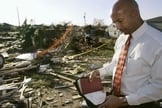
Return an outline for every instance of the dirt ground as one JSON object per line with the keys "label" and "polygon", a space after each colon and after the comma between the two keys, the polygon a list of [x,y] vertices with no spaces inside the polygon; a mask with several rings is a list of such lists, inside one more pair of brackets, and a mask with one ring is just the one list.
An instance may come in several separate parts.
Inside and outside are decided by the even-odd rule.
{"label": "dirt ground", "polygon": [[[32,108],[83,108],[82,103],[83,105],[83,99],[78,93],[78,92],[73,84],[74,83],[63,78],[61,78],[57,76],[46,74],[41,74],[34,71],[35,72],[30,72],[25,73],[26,76],[34,78],[31,84],[29,85],[32,89],[33,88],[34,93],[32,97]],[[73,80],[77,77],[81,75],[91,71],[92,70],[102,66],[106,61],[110,61],[111,59],[111,57],[106,58],[105,54],[102,53],[101,56],[99,53],[103,52],[101,51],[98,50],[98,51],[92,53],[88,55],[85,55],[80,58],[73,59],[71,62],[62,64],[56,64],[51,66],[54,72],[61,72],[65,74],[65,75],[70,75],[67,77]],[[69,71],[70,69],[75,70],[77,66],[80,66],[85,68],[82,70],[80,70],[81,72],[72,75],[71,73],[69,74]],[[109,84],[107,84],[105,85],[104,86],[106,92],[108,89]],[[68,70],[66,74],[63,72],[66,70]]]}
{"label": "dirt ground", "polygon": [[[41,106],[41,108],[77,108],[83,108],[82,103],[83,103],[83,99],[78,93],[78,92],[72,82],[65,80],[56,76],[47,75],[41,74],[43,75],[39,75],[39,77],[35,78],[35,82],[34,80],[32,84],[31,82],[32,89],[33,87],[35,91],[34,97],[36,98],[34,100],[33,98],[32,108],[38,108],[38,106]],[[98,67],[102,66],[103,63],[106,62],[107,59],[105,58],[99,57],[101,58],[93,57],[88,56],[89,60],[85,63],[88,65],[91,64],[91,66],[95,66]],[[106,86],[109,86],[107,85],[104,87],[106,88],[105,91],[107,90]],[[84,73],[86,72],[82,72],[80,74]],[[87,71],[91,71],[89,70],[87,69]],[[36,75],[31,74],[34,76]],[[28,76],[30,76],[29,73]],[[58,67],[57,68],[58,70]]]}

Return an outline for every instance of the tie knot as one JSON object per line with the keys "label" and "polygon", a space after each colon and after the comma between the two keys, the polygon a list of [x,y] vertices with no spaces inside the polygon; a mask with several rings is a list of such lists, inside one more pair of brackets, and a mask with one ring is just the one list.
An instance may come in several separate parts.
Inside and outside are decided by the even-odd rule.
{"label": "tie knot", "polygon": [[129,46],[131,41],[132,35],[130,34],[127,39],[125,43],[125,45],[124,49],[127,50],[128,50]]}
{"label": "tie knot", "polygon": [[128,39],[130,40],[132,37],[131,33],[130,35],[129,33]]}
{"label": "tie knot", "polygon": [[126,42],[125,45],[128,46],[130,45],[130,41],[132,37],[131,33],[128,37]]}

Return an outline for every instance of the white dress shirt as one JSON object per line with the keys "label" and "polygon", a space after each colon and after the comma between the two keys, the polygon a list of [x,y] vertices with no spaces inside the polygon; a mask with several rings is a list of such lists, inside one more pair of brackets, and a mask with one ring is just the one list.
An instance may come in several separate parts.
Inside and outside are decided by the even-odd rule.
{"label": "white dress shirt", "polygon": [[[138,105],[140,104],[158,100],[162,98],[162,32],[159,31],[155,29],[150,26],[145,22],[144,22],[141,27],[138,28],[132,35],[131,43],[129,49],[125,65],[122,76],[121,83],[121,94],[126,95],[127,100],[129,105]],[[111,62],[109,63],[104,64],[102,68],[99,69],[100,74],[102,78],[107,75],[114,75],[116,68],[117,63],[121,49],[123,46],[128,36],[123,34],[122,33],[116,41],[116,43],[114,49],[115,49],[115,53],[113,57]]]}

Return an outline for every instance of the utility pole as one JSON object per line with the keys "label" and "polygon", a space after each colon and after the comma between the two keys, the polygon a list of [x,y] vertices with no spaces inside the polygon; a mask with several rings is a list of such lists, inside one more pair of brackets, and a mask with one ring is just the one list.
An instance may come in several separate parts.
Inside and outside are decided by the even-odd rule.
{"label": "utility pole", "polygon": [[19,14],[19,10],[17,6],[17,11],[18,23],[19,28],[20,26],[20,21]]}
{"label": "utility pole", "polygon": [[84,20],[84,24],[86,27],[86,13],[84,11],[84,17],[83,15]]}

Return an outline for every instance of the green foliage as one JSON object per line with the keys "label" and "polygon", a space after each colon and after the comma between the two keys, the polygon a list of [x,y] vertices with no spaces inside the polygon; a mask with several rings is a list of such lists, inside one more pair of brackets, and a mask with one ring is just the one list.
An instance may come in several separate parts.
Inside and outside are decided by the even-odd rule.
{"label": "green foliage", "polygon": [[0,32],[13,32],[17,30],[17,27],[6,23],[2,23],[1,25],[0,23]]}
{"label": "green foliage", "polygon": [[29,49],[33,47],[32,41],[32,37],[34,34],[35,29],[32,25],[28,24],[27,25],[27,21],[26,19],[20,28],[20,35],[21,37],[24,41],[22,44],[23,49],[27,50],[31,50]]}

